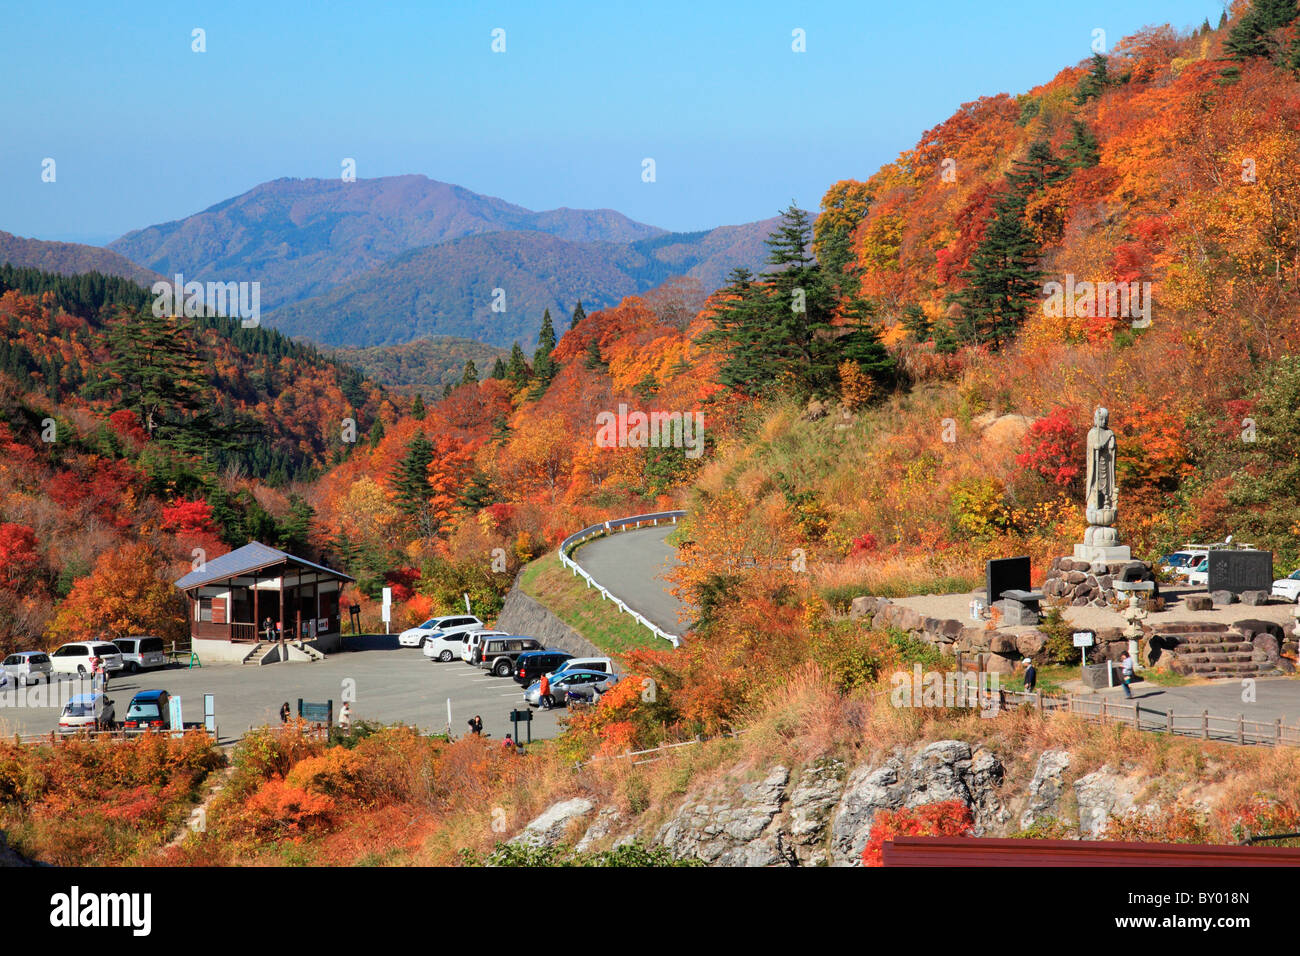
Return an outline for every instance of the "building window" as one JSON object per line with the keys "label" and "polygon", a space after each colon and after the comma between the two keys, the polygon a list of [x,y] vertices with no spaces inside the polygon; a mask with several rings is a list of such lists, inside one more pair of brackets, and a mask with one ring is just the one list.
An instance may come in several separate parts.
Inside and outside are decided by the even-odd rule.
{"label": "building window", "polygon": [[201,622],[212,622],[212,598],[200,598],[198,601],[198,620]]}

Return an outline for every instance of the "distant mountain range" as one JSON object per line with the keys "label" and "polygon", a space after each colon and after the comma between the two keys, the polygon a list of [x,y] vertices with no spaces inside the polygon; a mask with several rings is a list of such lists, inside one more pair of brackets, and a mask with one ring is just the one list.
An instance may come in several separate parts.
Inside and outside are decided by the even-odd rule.
{"label": "distant mountain range", "polygon": [[[107,247],[132,262],[167,276],[180,272],[190,281],[259,281],[263,321],[289,334],[332,346],[370,347],[441,335],[464,337],[505,347],[516,339],[531,349],[545,308],[550,308],[558,327],[580,298],[588,310],[604,307],[677,275],[695,276],[709,292],[738,264],[757,270],[767,254],[763,241],[775,220],[683,234],[636,222],[615,211],[560,209],[537,212],[417,174],[368,180],[278,179],[187,218],[130,232]],[[491,311],[496,288],[504,291],[504,311]]]}
{"label": "distant mountain range", "polygon": [[117,253],[101,247],[76,243],[49,241],[20,237],[0,230],[0,264],[37,268],[43,271],[65,275],[72,275],[94,272],[127,278],[147,287],[161,277]]}

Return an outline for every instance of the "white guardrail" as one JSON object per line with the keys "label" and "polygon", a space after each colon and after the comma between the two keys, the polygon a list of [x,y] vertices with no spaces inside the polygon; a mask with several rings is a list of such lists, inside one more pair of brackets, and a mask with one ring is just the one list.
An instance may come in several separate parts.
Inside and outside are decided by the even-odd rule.
{"label": "white guardrail", "polygon": [[662,521],[670,521],[675,525],[678,519],[685,516],[685,511],[675,510],[613,519],[587,527],[566,538],[559,547],[559,556],[561,563],[586,581],[588,587],[595,587],[601,594],[602,598],[613,601],[620,611],[631,616],[657,636],[669,641],[675,647],[680,646],[680,636],[665,631],[631,608],[623,601],[598,582],[569,556],[569,552],[591,538],[613,533],[628,527],[638,528],[645,524],[655,526]]}

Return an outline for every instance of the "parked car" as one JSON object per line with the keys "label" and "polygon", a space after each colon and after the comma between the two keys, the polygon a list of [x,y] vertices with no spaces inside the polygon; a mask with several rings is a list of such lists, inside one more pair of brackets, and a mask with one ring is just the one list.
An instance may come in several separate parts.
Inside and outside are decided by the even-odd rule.
{"label": "parked car", "polygon": [[106,641],[85,641],[65,644],[56,649],[50,656],[52,672],[59,674],[75,674],[87,677],[91,676],[92,669],[90,660],[97,657],[102,660],[107,671],[112,672],[122,671],[123,665],[122,656],[116,645]]}
{"label": "parked car", "polygon": [[1208,556],[1199,562],[1193,569],[1187,571],[1185,575],[1188,584],[1194,586],[1208,586]]}
{"label": "parked car", "polygon": [[1182,574],[1187,567],[1188,562],[1194,562],[1194,554],[1189,551],[1177,551],[1163,557],[1159,565],[1160,568],[1175,576]]}
{"label": "parked car", "polygon": [[542,674],[548,674],[565,664],[573,655],[563,652],[551,650],[541,650],[539,651],[527,651],[519,655],[515,662],[514,680],[525,687],[539,679]]}
{"label": "parked car", "polygon": [[423,647],[428,639],[437,633],[447,634],[482,629],[485,625],[475,616],[463,614],[432,618],[402,632],[398,636],[399,645],[404,646]]}
{"label": "parked car", "polygon": [[125,669],[130,673],[136,673],[142,670],[166,665],[167,657],[163,641],[159,636],[134,636],[125,638],[120,638],[113,641],[121,653]]}
{"label": "parked car", "polygon": [[568,670],[584,670],[611,673],[615,670],[612,660],[607,657],[575,657],[564,662],[550,675],[554,678],[558,674]]}
{"label": "parked car", "polygon": [[123,721],[123,728],[129,730],[147,730],[170,729],[170,696],[166,690],[148,690],[138,692],[130,702]]}
{"label": "parked car", "polygon": [[493,638],[483,641],[476,665],[486,669],[499,677],[510,676],[514,671],[516,659],[524,652],[544,649],[541,642],[533,638],[518,636],[509,636],[502,638]]}
{"label": "parked car", "polygon": [[48,683],[51,677],[52,668],[49,654],[38,651],[21,651],[6,657],[0,667],[7,677],[20,686],[44,681]]}
{"label": "parked car", "polygon": [[[566,701],[567,693],[571,690],[578,696],[588,700],[594,699],[597,692],[603,693],[620,680],[620,676],[599,671],[577,670],[561,671],[550,679],[550,696],[554,704],[563,705]],[[540,682],[535,682],[524,691],[525,701],[531,706],[541,706]]]}
{"label": "parked car", "polygon": [[461,630],[454,630],[449,633],[435,632],[426,638],[423,647],[423,654],[432,660],[448,662],[461,656],[469,635],[477,632]]}
{"label": "parked car", "polygon": [[1300,603],[1300,569],[1296,569],[1288,577],[1273,581],[1271,592],[1273,596],[1280,597],[1295,603]]}
{"label": "parked car", "polygon": [[477,653],[480,649],[483,641],[491,638],[512,636],[506,632],[491,630],[470,631],[466,636],[466,640],[461,650],[461,660],[474,664],[478,663]]}
{"label": "parked car", "polygon": [[116,719],[114,702],[102,692],[75,695],[66,703],[59,717],[58,728],[59,733],[73,733],[85,730],[112,730]]}

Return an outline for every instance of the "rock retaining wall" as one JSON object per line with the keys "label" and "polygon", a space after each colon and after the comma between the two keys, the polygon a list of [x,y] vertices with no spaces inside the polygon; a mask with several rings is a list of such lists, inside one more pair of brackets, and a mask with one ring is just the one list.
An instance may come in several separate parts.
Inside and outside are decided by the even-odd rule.
{"label": "rock retaining wall", "polygon": [[495,628],[509,633],[533,637],[542,642],[544,647],[558,649],[579,657],[608,656],[543,605],[523,592],[517,579],[508,594]]}

